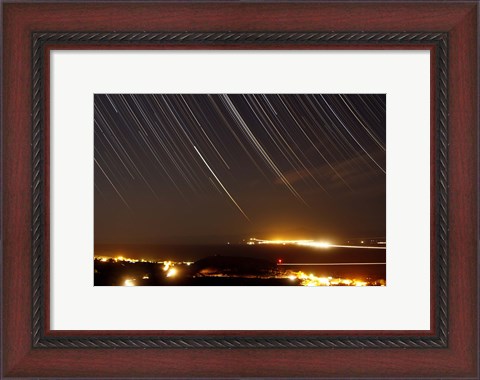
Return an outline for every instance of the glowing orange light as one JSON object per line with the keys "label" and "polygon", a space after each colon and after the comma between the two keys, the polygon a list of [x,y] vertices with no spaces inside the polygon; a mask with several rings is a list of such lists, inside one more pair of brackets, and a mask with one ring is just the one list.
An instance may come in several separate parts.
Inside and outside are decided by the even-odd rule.
{"label": "glowing orange light", "polygon": [[172,266],[172,262],[170,261],[164,261],[164,265],[163,269],[164,271],[168,271],[171,266]]}
{"label": "glowing orange light", "polygon": [[171,268],[168,272],[166,276],[167,277],[172,277],[176,276],[177,272],[178,271],[174,268]]}

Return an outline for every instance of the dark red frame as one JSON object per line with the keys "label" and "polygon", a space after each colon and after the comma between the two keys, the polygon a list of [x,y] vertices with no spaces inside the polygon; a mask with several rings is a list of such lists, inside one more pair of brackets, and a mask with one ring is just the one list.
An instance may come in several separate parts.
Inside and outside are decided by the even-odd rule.
{"label": "dark red frame", "polygon": [[[150,377],[221,376],[285,376],[318,377],[386,376],[473,377],[478,376],[477,303],[477,270],[476,266],[477,228],[478,133],[477,50],[476,39],[478,6],[476,2],[451,4],[439,2],[407,4],[396,3],[380,4],[347,3],[303,4],[185,4],[133,3],[4,4],[3,163],[3,254],[3,372],[4,376],[39,377],[68,376],[146,376]],[[449,76],[450,146],[449,150],[450,222],[449,347],[441,349],[329,350],[315,349],[155,350],[124,349],[120,350],[84,349],[32,349],[31,330],[31,173],[31,33],[35,31],[68,31],[157,30],[186,31],[262,30],[287,31],[305,30],[440,31],[449,33]],[[47,325],[46,334],[91,336],[93,332],[50,332]],[[122,332],[122,335],[133,335],[137,332]],[[349,333],[347,335],[361,335],[367,332]],[[253,333],[234,332],[246,335]],[[308,335],[316,332],[301,332]]]}

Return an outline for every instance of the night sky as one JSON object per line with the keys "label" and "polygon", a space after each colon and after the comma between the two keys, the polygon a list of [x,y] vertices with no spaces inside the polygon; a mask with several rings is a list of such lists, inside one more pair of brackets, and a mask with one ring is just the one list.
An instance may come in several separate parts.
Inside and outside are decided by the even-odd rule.
{"label": "night sky", "polygon": [[340,95],[304,94],[172,94],[97,94],[94,98],[94,201],[95,243],[145,243],[178,243],[182,244],[239,242],[248,237],[271,239],[343,239],[359,237],[384,237],[386,228],[386,98],[383,94]]}

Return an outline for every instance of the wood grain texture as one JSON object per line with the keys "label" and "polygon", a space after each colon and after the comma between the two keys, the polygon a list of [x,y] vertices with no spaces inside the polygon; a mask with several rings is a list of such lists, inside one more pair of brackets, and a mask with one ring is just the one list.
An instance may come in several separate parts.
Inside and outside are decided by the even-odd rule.
{"label": "wood grain texture", "polygon": [[[477,291],[475,287],[477,276],[476,258],[477,217],[477,149],[478,145],[477,114],[477,58],[476,53],[477,5],[470,3],[363,4],[124,4],[4,4],[3,158],[2,165],[4,178],[3,199],[4,242],[3,251],[3,376],[36,377],[82,376],[87,377],[118,376],[143,377],[253,377],[373,377],[477,377]],[[448,31],[450,40],[450,71],[449,86],[450,128],[449,166],[450,178],[450,326],[449,347],[445,349],[413,350],[311,350],[307,349],[235,350],[143,350],[31,349],[31,289],[30,276],[31,236],[30,232],[31,212],[31,82],[31,32],[41,30],[139,30],[265,30],[290,31],[299,30]]]}

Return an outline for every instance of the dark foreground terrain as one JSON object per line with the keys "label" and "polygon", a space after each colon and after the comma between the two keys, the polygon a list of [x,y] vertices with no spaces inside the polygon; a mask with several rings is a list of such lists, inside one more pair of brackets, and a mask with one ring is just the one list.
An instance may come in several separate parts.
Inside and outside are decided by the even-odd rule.
{"label": "dark foreground terrain", "polygon": [[[213,255],[194,261],[160,261],[121,257],[97,257],[94,261],[94,286],[300,286],[328,286],[332,285],[343,286],[349,285],[354,286],[385,285],[386,265],[342,265],[352,259],[352,253],[345,255],[338,252],[334,254],[330,252],[322,256],[316,255],[317,263],[301,263],[297,265],[286,265],[283,259],[274,260],[273,257],[280,256],[292,260],[291,250],[281,249],[272,252],[271,248],[260,247],[267,259],[263,259],[241,256]],[[376,253],[362,252],[363,263],[368,263],[374,260],[384,260],[384,253]],[[306,251],[300,250],[305,260]],[[238,253],[238,248],[230,252]]]}

